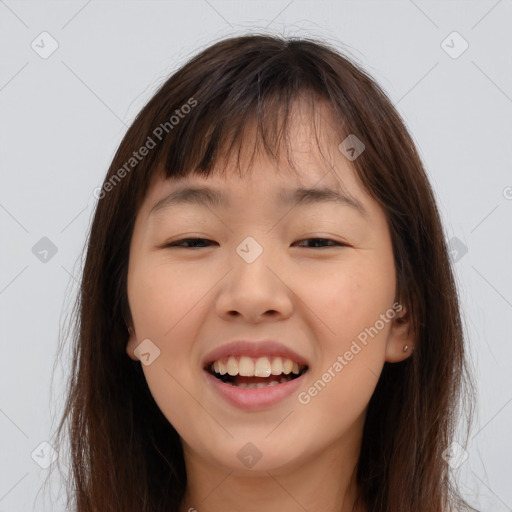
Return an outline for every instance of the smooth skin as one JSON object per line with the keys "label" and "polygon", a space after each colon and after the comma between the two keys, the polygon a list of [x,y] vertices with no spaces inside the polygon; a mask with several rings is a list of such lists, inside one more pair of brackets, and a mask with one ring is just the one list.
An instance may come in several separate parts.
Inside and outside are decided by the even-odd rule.
{"label": "smooth skin", "polygon": [[[398,362],[410,356],[414,342],[407,321],[389,321],[355,357],[307,404],[300,403],[296,392],[275,406],[259,411],[243,411],[222,400],[207,382],[201,363],[208,352],[235,339],[276,339],[308,359],[309,368],[299,392],[307,391],[367,327],[371,326],[395,303],[395,270],[391,239],[384,212],[359,182],[348,159],[337,149],[341,141],[327,108],[318,106],[315,113],[321,147],[332,168],[321,158],[311,126],[311,113],[297,107],[291,129],[293,156],[301,175],[276,171],[276,163],[260,152],[249,171],[241,177],[229,166],[227,176],[215,172],[208,178],[192,176],[177,181],[154,178],[136,219],[130,251],[127,291],[134,327],[127,343],[127,355],[136,360],[134,349],[147,338],[160,349],[160,355],[151,364],[142,366],[151,393],[163,414],[180,434],[183,443],[188,482],[181,511],[217,512],[228,510],[279,512],[351,511],[356,494],[354,471],[359,453],[366,410],[385,362]],[[366,216],[351,206],[330,202],[284,208],[275,198],[279,190],[298,187],[336,187],[341,185],[364,206]],[[169,205],[150,215],[151,207],[182,184],[200,185],[222,190],[229,195],[229,207],[188,204]],[[248,235],[256,239],[264,252],[250,265],[235,250]],[[236,455],[250,441],[261,453],[261,458],[251,469],[244,466]],[[189,237],[209,240],[171,248],[164,245]],[[335,242],[308,242],[311,238],[331,239]],[[287,171],[284,158],[280,168]]]}

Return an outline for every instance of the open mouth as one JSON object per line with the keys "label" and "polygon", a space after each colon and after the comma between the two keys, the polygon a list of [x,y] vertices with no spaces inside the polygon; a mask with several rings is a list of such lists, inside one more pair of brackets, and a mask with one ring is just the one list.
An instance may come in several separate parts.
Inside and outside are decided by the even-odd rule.
{"label": "open mouth", "polygon": [[254,358],[246,356],[236,357],[236,356],[220,359],[209,364],[204,369],[218,379],[227,384],[241,388],[254,389],[279,385],[298,378],[304,374],[308,369],[307,365],[302,365],[289,359],[278,357],[268,357]]}

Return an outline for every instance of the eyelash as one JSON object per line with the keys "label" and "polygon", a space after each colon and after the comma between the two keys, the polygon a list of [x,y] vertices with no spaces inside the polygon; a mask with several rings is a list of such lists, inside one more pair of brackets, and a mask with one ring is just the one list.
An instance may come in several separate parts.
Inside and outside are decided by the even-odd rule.
{"label": "eyelash", "polygon": [[[188,238],[186,239],[178,240],[178,241],[167,244],[163,247],[168,248],[175,247],[179,247],[187,249],[192,249],[195,247],[185,247],[177,245],[184,242],[197,241],[207,241],[207,242],[211,241],[203,238]],[[312,240],[318,241],[319,240],[329,242],[331,242],[335,245],[325,246],[324,247],[347,246],[349,245],[343,243],[337,242],[333,240],[325,238],[311,238],[307,239],[299,240],[299,242],[311,241]],[[309,248],[315,248],[314,246]],[[320,246],[316,248],[321,248]],[[202,247],[197,247],[200,248]]]}

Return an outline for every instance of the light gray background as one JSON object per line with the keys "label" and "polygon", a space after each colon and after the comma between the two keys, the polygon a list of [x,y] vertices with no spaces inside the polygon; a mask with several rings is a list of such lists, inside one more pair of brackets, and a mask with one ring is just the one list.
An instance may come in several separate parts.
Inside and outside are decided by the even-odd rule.
{"label": "light gray background", "polygon": [[[60,412],[66,365],[57,371],[51,395],[51,379],[60,328],[64,326],[76,289],[81,266],[80,256],[96,201],[92,191],[100,185],[127,126],[163,80],[189,57],[218,37],[259,28],[287,35],[316,36],[338,44],[373,75],[391,97],[408,126],[422,156],[438,198],[448,239],[457,238],[469,251],[453,256],[478,388],[478,410],[466,460],[456,471],[468,499],[484,512],[512,511],[511,461],[512,391],[512,345],[510,337],[512,326],[512,171],[512,1],[489,1],[239,1],[209,0],[181,1],[72,1],[37,2],[0,0],[0,220],[2,235],[0,286],[1,335],[0,410],[0,511],[65,510],[55,497],[51,502],[39,488],[49,472],[34,461],[49,459],[50,432]],[[50,238],[58,252],[43,263],[31,250],[42,237]],[[58,42],[58,49],[45,60],[31,48],[32,42],[50,49],[49,38],[41,42],[45,30]],[[462,48],[460,39],[446,38],[456,30],[470,47],[455,59],[444,50],[449,44],[452,53]]]}

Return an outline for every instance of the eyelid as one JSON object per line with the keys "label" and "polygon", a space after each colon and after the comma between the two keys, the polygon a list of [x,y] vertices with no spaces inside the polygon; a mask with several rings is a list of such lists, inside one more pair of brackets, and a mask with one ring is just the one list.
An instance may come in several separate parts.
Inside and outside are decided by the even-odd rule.
{"label": "eyelid", "polygon": [[[196,249],[207,248],[205,247],[184,247],[179,245],[180,243],[187,242],[194,242],[198,240],[210,243],[217,243],[207,238],[201,237],[187,237],[185,238],[176,240],[171,242],[166,243],[161,247],[166,248],[175,247],[187,249]],[[330,238],[323,236],[310,236],[312,237],[307,237],[296,240],[293,244],[295,245],[299,243],[308,241],[317,240],[323,241],[327,243],[331,241],[332,245],[326,245],[322,248],[335,247],[350,247],[350,244],[340,241],[334,240]],[[307,248],[315,249],[315,247],[304,247]]]}

